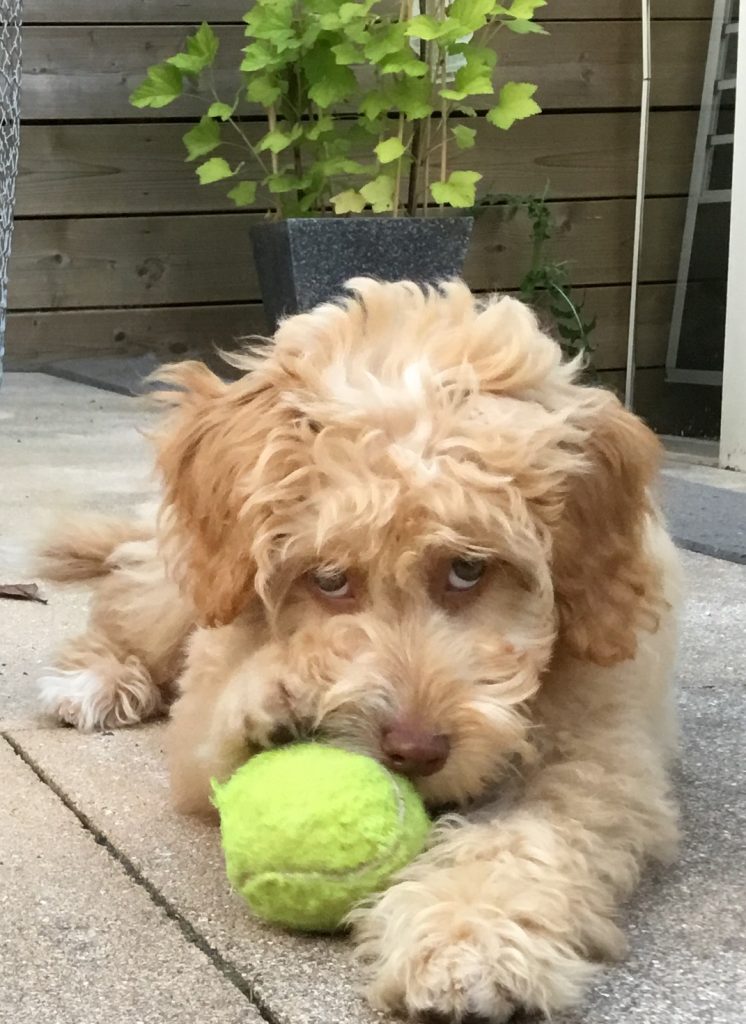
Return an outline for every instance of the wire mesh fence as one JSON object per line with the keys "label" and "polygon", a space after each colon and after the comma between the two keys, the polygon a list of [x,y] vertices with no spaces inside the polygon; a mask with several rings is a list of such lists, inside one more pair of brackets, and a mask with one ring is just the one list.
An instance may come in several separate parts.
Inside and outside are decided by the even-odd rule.
{"label": "wire mesh fence", "polygon": [[18,162],[19,140],[19,98],[20,92],[22,0],[0,0],[0,381],[2,376],[7,304],[8,265],[12,232],[16,174]]}

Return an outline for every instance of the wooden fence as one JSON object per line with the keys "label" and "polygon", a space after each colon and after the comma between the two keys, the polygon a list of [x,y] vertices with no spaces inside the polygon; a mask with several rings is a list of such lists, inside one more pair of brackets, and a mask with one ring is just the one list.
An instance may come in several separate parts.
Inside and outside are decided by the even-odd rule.
{"label": "wooden fence", "polygon": [[[228,62],[242,43],[241,17],[246,0],[25,0],[22,146],[10,288],[7,364],[28,369],[58,358],[155,352],[165,358],[205,352],[209,346],[264,328],[246,227],[262,213],[233,213],[219,190],[195,185],[192,166],[184,163],[180,138],[188,124],[182,106],[159,111],[133,111],[126,98],[147,67],[177,49],[190,27],[206,16],[218,29]],[[538,82],[543,114],[502,134],[484,125],[477,146],[463,158],[482,172],[486,190],[525,193],[549,188],[557,228],[554,251],[571,262],[573,284],[586,288],[587,312],[598,315],[599,368],[617,372],[624,364],[635,183],[640,75],[640,28],[635,0],[550,0],[542,15],[550,36],[512,36],[501,45],[501,68],[508,77]],[[653,0],[653,77],[646,235],[640,296],[639,363],[649,369],[663,365],[712,0]],[[514,289],[529,255],[526,226],[492,211],[479,219],[467,268],[468,282],[476,289]]]}

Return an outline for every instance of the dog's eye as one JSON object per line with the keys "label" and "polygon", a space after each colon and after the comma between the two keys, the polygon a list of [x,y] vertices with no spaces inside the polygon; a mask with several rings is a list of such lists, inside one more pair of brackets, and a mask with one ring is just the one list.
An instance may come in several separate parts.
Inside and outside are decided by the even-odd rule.
{"label": "dog's eye", "polygon": [[484,575],[486,568],[486,560],[475,558],[456,558],[451,562],[447,580],[447,588],[452,591],[467,591],[476,586]]}
{"label": "dog's eye", "polygon": [[316,570],[310,574],[314,586],[326,597],[334,599],[343,599],[351,596],[351,586],[347,574],[341,570]]}

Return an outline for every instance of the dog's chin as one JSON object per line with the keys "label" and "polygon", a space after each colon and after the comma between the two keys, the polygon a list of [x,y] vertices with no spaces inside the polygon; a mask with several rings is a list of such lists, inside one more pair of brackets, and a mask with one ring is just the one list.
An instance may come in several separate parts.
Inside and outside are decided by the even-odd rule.
{"label": "dog's chin", "polygon": [[499,786],[504,773],[503,766],[496,766],[489,774],[470,780],[460,773],[460,768],[447,766],[443,770],[429,777],[412,779],[413,784],[427,806],[433,814],[437,815],[449,812],[465,811],[491,797]]}

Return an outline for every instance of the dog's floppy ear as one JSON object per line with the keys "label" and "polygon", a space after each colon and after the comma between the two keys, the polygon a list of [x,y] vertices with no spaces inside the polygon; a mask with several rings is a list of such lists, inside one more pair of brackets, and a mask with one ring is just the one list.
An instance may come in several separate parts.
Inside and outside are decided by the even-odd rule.
{"label": "dog's floppy ear", "polygon": [[255,565],[251,539],[251,524],[241,513],[247,498],[246,482],[262,457],[268,435],[277,415],[274,389],[249,377],[227,385],[200,363],[186,362],[160,370],[157,379],[174,389],[157,393],[156,398],[174,408],[172,413],[154,436],[158,466],[165,486],[160,528],[164,553],[170,571],[194,605],[199,623],[206,626],[222,625],[233,620],[251,598]]}
{"label": "dog's floppy ear", "polygon": [[661,599],[659,578],[644,549],[644,528],[650,509],[648,489],[658,468],[660,446],[656,437],[637,417],[626,411],[613,395],[599,391],[587,432],[585,447],[586,470],[571,480],[564,513],[556,528],[553,549],[553,575],[561,641],[573,656],[606,666],[635,656],[638,628],[655,629]]}

